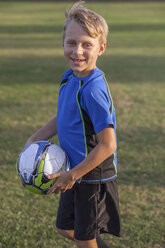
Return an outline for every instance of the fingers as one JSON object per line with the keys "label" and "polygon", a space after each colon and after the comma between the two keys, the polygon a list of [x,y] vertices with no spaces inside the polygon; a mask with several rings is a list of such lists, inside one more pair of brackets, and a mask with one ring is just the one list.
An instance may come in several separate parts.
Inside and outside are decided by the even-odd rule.
{"label": "fingers", "polygon": [[50,188],[48,192],[47,193],[48,195],[54,193],[56,194],[61,193],[56,189]]}
{"label": "fingers", "polygon": [[47,194],[50,194],[55,193],[56,194],[63,193],[67,190],[72,188],[73,184],[65,184],[59,183],[56,181],[48,191]]}
{"label": "fingers", "polygon": [[53,179],[57,178],[61,176],[61,173],[59,172],[56,173],[48,175],[46,175],[49,180],[52,179]]}
{"label": "fingers", "polygon": [[66,189],[61,189],[61,187],[56,186],[52,186],[47,193],[48,194],[56,193],[55,194],[63,193],[68,189],[64,188]]}
{"label": "fingers", "polygon": [[75,182],[71,177],[69,173],[69,172],[64,171],[62,172],[58,172],[54,174],[48,175],[47,176],[48,179],[53,179],[57,178],[50,189],[48,190],[47,194],[55,193],[56,194],[63,193],[67,190],[71,188],[72,188],[72,187]]}
{"label": "fingers", "polygon": [[[47,194],[56,193],[57,194],[61,192],[58,190],[56,184],[55,186],[56,182],[56,180],[53,185],[47,192]],[[56,173],[47,175],[46,176],[49,180],[54,179],[60,177],[61,173],[59,172]]]}

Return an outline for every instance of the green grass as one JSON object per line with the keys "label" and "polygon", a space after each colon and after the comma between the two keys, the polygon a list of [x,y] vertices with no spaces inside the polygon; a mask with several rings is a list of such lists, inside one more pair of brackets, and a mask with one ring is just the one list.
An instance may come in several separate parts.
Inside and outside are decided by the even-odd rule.
{"label": "green grass", "polygon": [[[120,239],[104,234],[104,238],[111,247],[124,248],[165,248],[165,187],[164,151],[165,143],[164,139],[165,129],[164,109],[165,89],[165,48],[164,44],[165,36],[164,30],[165,26],[165,3],[153,2],[151,3],[91,3],[86,5],[101,14],[107,19],[110,28],[109,41],[106,52],[98,61],[98,65],[105,73],[110,86],[116,109],[118,129],[118,178],[123,235]],[[66,248],[75,247],[72,243],[57,234],[55,228],[56,215],[59,196],[40,196],[32,194],[21,187],[16,174],[15,165],[16,160],[28,137],[37,129],[56,114],[57,101],[60,78],[67,67],[63,59],[63,53],[61,43],[64,10],[72,4],[66,3],[0,2],[0,135],[0,170],[0,247],[5,248],[48,248]],[[58,143],[57,137],[53,142]]]}

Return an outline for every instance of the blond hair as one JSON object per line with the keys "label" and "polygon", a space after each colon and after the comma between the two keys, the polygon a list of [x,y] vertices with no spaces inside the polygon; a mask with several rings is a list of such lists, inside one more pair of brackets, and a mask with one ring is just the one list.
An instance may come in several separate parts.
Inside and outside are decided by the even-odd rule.
{"label": "blond hair", "polygon": [[99,37],[100,43],[106,42],[107,41],[108,31],[108,27],[107,23],[103,17],[96,13],[88,9],[81,5],[86,2],[84,1],[78,1],[78,2],[74,4],[70,10],[66,10],[65,13],[65,15],[66,19],[64,24],[63,41],[65,38],[66,30],[69,23],[73,20],[79,24],[80,24],[83,29],[87,32],[90,37],[94,38]]}

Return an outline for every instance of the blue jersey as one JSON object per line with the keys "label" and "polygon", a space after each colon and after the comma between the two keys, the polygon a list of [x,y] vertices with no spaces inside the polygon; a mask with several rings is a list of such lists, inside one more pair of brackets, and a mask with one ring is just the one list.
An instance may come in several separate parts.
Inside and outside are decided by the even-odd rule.
{"label": "blue jersey", "polygon": [[[57,119],[57,131],[60,144],[67,154],[72,168],[79,164],[98,143],[97,133],[111,125],[113,125],[116,136],[116,124],[115,111],[108,85],[104,77],[104,74],[97,68],[92,70],[90,74],[86,77],[80,78],[75,76],[72,69],[70,69],[64,73],[62,80],[58,98]],[[115,178],[117,174],[117,150],[114,154],[113,154],[94,169],[82,177],[82,182],[93,183],[103,182]]]}

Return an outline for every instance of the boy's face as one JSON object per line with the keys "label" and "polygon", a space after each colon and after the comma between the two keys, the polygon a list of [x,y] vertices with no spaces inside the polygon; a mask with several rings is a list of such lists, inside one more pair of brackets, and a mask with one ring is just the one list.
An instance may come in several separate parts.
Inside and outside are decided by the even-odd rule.
{"label": "boy's face", "polygon": [[105,51],[106,43],[101,44],[100,46],[99,38],[93,38],[88,35],[88,34],[79,24],[72,20],[68,25],[66,30],[65,37],[63,43],[64,52],[64,56],[68,64],[72,69],[74,72],[75,76],[79,77],[83,77],[88,76],[89,73],[95,68],[96,68],[96,63],[98,56],[99,56]]}

